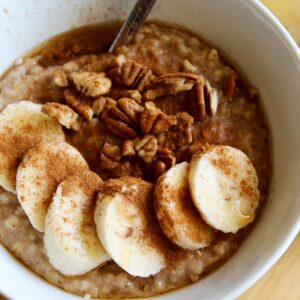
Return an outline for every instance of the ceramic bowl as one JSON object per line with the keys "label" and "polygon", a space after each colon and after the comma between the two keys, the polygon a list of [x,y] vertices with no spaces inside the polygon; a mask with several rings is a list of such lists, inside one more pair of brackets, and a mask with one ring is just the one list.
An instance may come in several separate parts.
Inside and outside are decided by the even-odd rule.
{"label": "ceramic bowl", "polygon": [[[200,299],[234,299],[261,277],[281,256],[298,233],[300,226],[300,186],[298,177],[300,173],[300,117],[300,54],[297,46],[288,33],[275,17],[257,0],[242,1],[232,0],[158,0],[149,18],[181,24],[199,34],[224,51],[236,64],[238,68],[261,93],[262,103],[270,124],[272,136],[274,171],[270,196],[264,211],[254,229],[235,255],[226,262],[222,267],[199,282],[177,291],[158,296],[159,299],[181,299],[192,300]],[[0,34],[1,38],[0,57],[0,73],[10,66],[16,58],[48,38],[75,27],[110,20],[124,18],[129,10],[134,5],[134,1],[104,0],[53,0],[49,1],[35,0],[0,1]],[[0,290],[12,299],[41,299],[46,300],[79,298],[55,287],[33,274],[8,253],[4,248],[0,245]]]}

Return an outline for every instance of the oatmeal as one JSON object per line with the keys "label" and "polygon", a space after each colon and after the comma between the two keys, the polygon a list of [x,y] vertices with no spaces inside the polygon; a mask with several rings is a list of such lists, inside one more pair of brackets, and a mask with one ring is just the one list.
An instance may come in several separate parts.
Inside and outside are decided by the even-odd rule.
{"label": "oatmeal", "polygon": [[[93,28],[71,33],[57,39],[13,66],[0,81],[0,111],[4,110],[8,104],[17,103],[24,99],[41,105],[41,113],[64,128],[66,142],[78,150],[89,166],[90,170],[99,175],[105,183],[98,179],[97,187],[90,187],[89,191],[98,191],[94,199],[91,192],[85,197],[83,193],[74,207],[83,207],[87,210],[77,216],[84,216],[96,206],[95,218],[88,214],[88,229],[93,231],[94,244],[102,249],[89,268],[82,268],[74,273],[60,269],[60,263],[54,263],[50,244],[45,243],[45,238],[51,234],[49,224],[55,228],[56,224],[51,217],[59,194],[57,190],[49,209],[52,213],[47,213],[49,198],[41,228],[46,221],[46,234],[35,229],[30,222],[21,200],[14,194],[1,189],[0,202],[0,241],[18,258],[32,270],[51,283],[65,290],[78,295],[105,298],[127,298],[152,296],[182,287],[197,281],[220,265],[233,254],[252,227],[251,223],[267,198],[271,171],[269,133],[264,116],[259,106],[258,91],[246,85],[237,71],[225,61],[220,52],[192,34],[180,28],[159,24],[145,24],[129,45],[120,46],[114,55],[104,53],[105,47],[112,41],[106,36],[113,36],[117,27]],[[209,191],[193,193],[191,187],[193,182],[198,180],[195,164],[205,162],[207,156],[212,174],[219,174],[220,185],[226,193],[225,205],[220,218],[229,216],[232,210],[225,210],[233,203],[235,211],[233,222],[219,224],[218,220],[205,213],[209,210],[203,201]],[[139,247],[141,253],[136,252],[140,260],[151,257],[153,264],[141,269],[130,260],[132,253],[121,255],[111,243],[113,238],[121,248]],[[125,218],[123,228],[113,222],[108,227],[118,230],[118,235],[104,227],[105,216],[107,210],[114,212],[117,219]],[[60,176],[56,186],[63,187],[68,179]],[[237,192],[240,202],[236,204],[228,199]],[[84,180],[77,171],[76,178],[84,190]],[[222,206],[218,201],[220,194],[214,193],[217,209]],[[97,40],[97,31],[103,35],[103,44]],[[170,207],[168,194],[177,200]],[[209,177],[200,177],[208,184],[212,184]],[[229,179],[236,185],[227,189]],[[132,211],[138,216],[133,222]],[[188,184],[188,172],[193,177]],[[95,229],[106,252],[101,247]],[[231,164],[228,156],[235,159]],[[195,198],[200,193],[201,201]]]}

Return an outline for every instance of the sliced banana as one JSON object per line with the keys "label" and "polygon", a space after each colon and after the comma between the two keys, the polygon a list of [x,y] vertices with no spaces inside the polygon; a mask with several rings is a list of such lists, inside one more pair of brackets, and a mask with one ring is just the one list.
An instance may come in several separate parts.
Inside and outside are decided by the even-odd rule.
{"label": "sliced banana", "polygon": [[52,197],[59,183],[67,177],[71,175],[78,174],[89,169],[87,163],[77,149],[64,142],[56,142],[52,143],[42,143],[35,147],[27,151],[17,171],[17,181],[16,185],[17,195],[19,201],[34,228],[42,232],[44,231],[46,214]]}
{"label": "sliced banana", "polygon": [[146,182],[140,179],[131,177],[124,177],[120,179],[114,179],[107,181],[98,194],[94,218],[97,228],[97,232],[103,246],[115,262],[122,268],[130,274],[134,276],[146,277],[158,273],[165,265],[165,257],[163,247],[164,240],[161,239],[161,234],[159,226],[155,220],[155,215],[152,206],[152,184]]}
{"label": "sliced banana", "polygon": [[254,220],[255,215],[255,211],[259,203],[260,195],[258,188],[258,178],[254,166],[246,155],[241,151],[229,146],[214,146],[209,148],[203,153],[197,153],[193,156],[190,164],[189,179],[190,189],[193,201],[205,221],[213,227],[226,233],[230,232],[234,233]]}
{"label": "sliced banana", "polygon": [[44,247],[47,255],[52,266],[61,273],[69,276],[80,275],[90,271],[95,268],[110,260],[110,258],[101,245],[97,235],[95,224],[93,219],[94,215],[94,193],[100,188],[102,181],[98,175],[90,171],[86,171],[79,175],[70,176],[60,183],[54,195],[46,216],[44,240]]}
{"label": "sliced banana", "polygon": [[189,184],[188,180],[189,166],[188,162],[184,162],[174,166],[160,177],[155,184],[154,191],[154,206],[158,220],[163,231],[170,241],[183,249],[194,250],[208,246],[215,236],[215,230],[206,224],[202,219],[199,213],[192,202],[189,190]]}
{"label": "sliced banana", "polygon": [[64,141],[65,137],[61,125],[57,122],[41,112],[41,105],[28,101],[21,101],[21,102],[8,105],[0,114],[0,185],[6,190],[15,193],[16,177],[17,168],[23,156],[27,150],[41,142]]}

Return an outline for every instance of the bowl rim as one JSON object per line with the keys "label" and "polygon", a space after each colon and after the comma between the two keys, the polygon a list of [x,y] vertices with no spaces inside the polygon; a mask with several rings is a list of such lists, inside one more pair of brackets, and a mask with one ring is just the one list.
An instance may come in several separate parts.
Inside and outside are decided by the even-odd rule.
{"label": "bowl rim", "polygon": [[[300,230],[300,216],[290,227],[289,231],[278,247],[274,249],[273,253],[269,258],[264,261],[256,273],[250,277],[245,276],[241,283],[234,289],[226,295],[223,299],[235,299],[248,289],[268,272],[271,268],[281,257],[284,254],[298,234]],[[267,21],[276,31],[284,42],[289,46],[292,54],[296,57],[300,65],[300,49],[290,34],[284,26],[265,5],[258,0],[251,0],[243,3],[251,9],[252,9]],[[38,281],[44,286],[45,293],[56,290],[57,295],[65,295],[65,299],[76,299],[74,298],[83,299],[76,295],[66,292],[50,283],[45,280],[40,276],[33,272],[22,263],[0,243],[0,256],[5,256],[9,259],[6,263],[6,270],[10,270],[10,267],[16,268],[17,265],[19,269],[16,272],[22,271],[24,277],[30,275],[33,280]],[[22,291],[17,292],[18,296],[16,298],[16,290],[14,289],[15,285],[8,285],[2,280],[0,280],[0,290],[3,295],[15,299],[21,299]],[[176,290],[152,297],[152,299],[167,299],[171,294],[175,296]],[[186,289],[190,287],[189,285],[178,290]],[[4,273],[2,276],[0,271],[0,277],[6,277]]]}

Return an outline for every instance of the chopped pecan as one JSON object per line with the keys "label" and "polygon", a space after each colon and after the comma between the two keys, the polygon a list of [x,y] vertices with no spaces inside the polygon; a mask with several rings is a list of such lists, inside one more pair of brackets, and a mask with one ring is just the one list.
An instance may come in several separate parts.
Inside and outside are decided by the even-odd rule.
{"label": "chopped pecan", "polygon": [[60,87],[67,87],[68,85],[68,77],[66,73],[62,70],[57,70],[54,72],[54,76],[53,78],[54,84]]}
{"label": "chopped pecan", "polygon": [[107,94],[110,91],[112,83],[110,79],[105,76],[105,73],[101,73],[89,72],[83,71],[85,72],[73,72],[69,75],[75,84],[78,90],[84,93],[85,95],[93,97],[97,97],[101,95]]}
{"label": "chopped pecan", "polygon": [[126,97],[119,99],[117,102],[117,107],[121,109],[128,117],[130,120],[136,124],[138,124],[139,123],[140,115],[142,112],[143,111],[143,107],[139,105],[136,101],[130,98],[124,98]]}
{"label": "chopped pecan", "polygon": [[191,91],[187,94],[187,98],[190,103],[192,113],[196,119],[201,121],[205,119],[207,115],[212,117],[216,113],[218,105],[218,98],[216,90],[212,88],[209,82],[206,79],[202,78],[196,82]]}
{"label": "chopped pecan", "polygon": [[197,71],[197,67],[192,64],[189,60],[185,59],[183,62],[183,71],[185,72],[196,73]]}
{"label": "chopped pecan", "polygon": [[176,114],[177,123],[176,125],[171,127],[168,131],[162,133],[157,137],[160,147],[164,147],[168,148],[172,150],[175,150],[185,146],[191,144],[193,140],[192,131],[192,127],[194,120],[192,116],[185,112],[184,112]]}
{"label": "chopped pecan", "polygon": [[235,90],[238,77],[237,74],[238,73],[232,72],[229,77],[226,83],[226,97],[231,98],[233,97]]}
{"label": "chopped pecan", "polygon": [[158,178],[160,175],[164,174],[167,169],[166,164],[164,162],[160,161],[155,161],[152,166],[152,167],[154,178]]}
{"label": "chopped pecan", "polygon": [[51,117],[55,119],[62,125],[69,129],[74,129],[72,130],[78,131],[79,130],[81,126],[81,122],[79,118],[79,115],[72,109],[69,106],[53,102],[51,103],[47,103],[43,105],[41,111]]}
{"label": "chopped pecan", "polygon": [[157,161],[161,161],[165,163],[166,167],[166,169],[168,169],[175,165],[176,161],[176,158],[171,150],[167,148],[160,149],[157,155]]}
{"label": "chopped pecan", "polygon": [[136,153],[135,150],[135,146],[132,140],[125,140],[122,145],[122,156],[130,157],[134,157]]}
{"label": "chopped pecan", "polygon": [[126,61],[123,65],[116,68],[110,69],[108,72],[108,76],[118,83],[118,84],[134,88],[140,91],[143,91],[147,84],[151,81],[154,76],[151,70],[148,68],[134,61]]}
{"label": "chopped pecan", "polygon": [[64,92],[64,96],[67,103],[68,104],[79,114],[83,116],[85,119],[90,120],[92,119],[93,115],[93,111],[86,100],[82,97],[81,97],[76,93],[75,93],[70,89],[65,89]]}
{"label": "chopped pecan", "polygon": [[162,75],[151,81],[149,88],[143,95],[144,100],[154,100],[160,97],[171,94],[175,95],[179,93],[191,90],[194,84],[199,77],[197,75],[190,73],[179,72],[177,73],[170,73]]}
{"label": "chopped pecan", "polygon": [[158,148],[157,141],[154,135],[153,135],[148,134],[140,138],[138,138],[134,141],[135,145],[135,150],[136,150],[139,157],[149,164],[152,162],[157,152]]}
{"label": "chopped pecan", "polygon": [[138,91],[140,90],[126,90],[122,96],[128,98],[134,99],[137,103],[141,103],[142,101],[142,96],[140,92]]}
{"label": "chopped pecan", "polygon": [[104,170],[108,170],[116,168],[119,164],[121,159],[121,151],[119,147],[120,146],[115,145],[113,146],[107,143],[105,143],[103,147],[100,155],[101,167]]}
{"label": "chopped pecan", "polygon": [[92,109],[95,115],[100,116],[104,109],[106,105],[115,105],[116,102],[111,98],[109,97],[100,96],[100,97],[95,99],[92,104]]}
{"label": "chopped pecan", "polygon": [[146,101],[144,110],[141,114],[140,119],[140,123],[141,131],[146,134],[147,133],[151,133],[155,135],[159,134],[167,130],[172,126],[176,124],[176,118],[173,116],[169,116],[163,113],[160,109],[156,108],[155,104],[152,102],[147,102]]}

